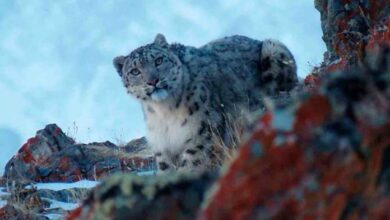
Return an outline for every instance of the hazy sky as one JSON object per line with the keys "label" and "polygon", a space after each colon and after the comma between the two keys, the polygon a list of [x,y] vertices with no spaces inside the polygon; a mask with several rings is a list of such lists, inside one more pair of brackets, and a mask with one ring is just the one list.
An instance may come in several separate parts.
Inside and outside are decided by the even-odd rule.
{"label": "hazy sky", "polygon": [[[288,45],[298,61],[299,76],[303,77],[317,64],[321,61],[325,46],[321,39],[320,19],[319,14],[314,8],[313,0],[297,0],[293,1],[279,0],[244,0],[197,1],[152,0],[146,1],[114,0],[110,1],[68,0],[57,1],[41,0],[1,0],[0,8],[0,131],[10,135],[0,135],[0,143],[6,146],[0,146],[0,172],[4,160],[8,160],[11,156],[28,137],[34,136],[36,130],[43,128],[47,123],[56,123],[79,142],[99,141],[126,142],[133,138],[144,135],[144,125],[140,105],[127,95],[112,65],[112,58],[118,55],[125,54],[139,46],[152,41],[156,33],[163,33],[169,42],[179,42],[187,45],[200,46],[214,39],[229,35],[238,34],[258,39],[276,38]],[[3,139],[12,136],[13,141]]]}

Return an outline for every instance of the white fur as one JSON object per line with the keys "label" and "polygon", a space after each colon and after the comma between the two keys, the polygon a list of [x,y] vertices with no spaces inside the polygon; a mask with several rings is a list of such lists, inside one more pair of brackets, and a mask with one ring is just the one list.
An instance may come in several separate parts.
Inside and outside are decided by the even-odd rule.
{"label": "white fur", "polygon": [[151,96],[152,100],[157,101],[161,101],[165,100],[168,96],[168,92],[164,89],[158,89],[152,93]]}
{"label": "white fur", "polygon": [[[154,102],[155,103],[149,102],[144,105],[144,110],[147,118],[146,122],[148,127],[147,132],[147,139],[150,145],[155,152],[161,152],[167,151],[176,153],[180,152],[184,150],[186,140],[195,137],[200,124],[200,121],[195,118],[197,117],[188,117],[188,111],[185,107],[180,107],[177,109],[170,110],[168,105],[164,103]],[[152,113],[147,110],[148,105],[155,111]],[[182,126],[182,124],[186,119],[187,117],[187,122],[185,126]]]}

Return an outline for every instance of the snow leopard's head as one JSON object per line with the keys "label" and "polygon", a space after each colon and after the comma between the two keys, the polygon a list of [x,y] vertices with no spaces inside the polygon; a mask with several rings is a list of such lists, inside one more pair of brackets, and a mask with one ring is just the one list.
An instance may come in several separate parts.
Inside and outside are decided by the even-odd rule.
{"label": "snow leopard's head", "polygon": [[145,101],[154,101],[159,102],[171,99],[181,95],[183,85],[185,78],[182,69],[182,65],[178,57],[173,52],[169,50],[169,45],[162,34],[157,34],[153,43],[140,47],[133,51],[127,56],[119,56],[114,58],[113,62],[116,69],[122,79],[122,81],[128,92],[138,99]]}

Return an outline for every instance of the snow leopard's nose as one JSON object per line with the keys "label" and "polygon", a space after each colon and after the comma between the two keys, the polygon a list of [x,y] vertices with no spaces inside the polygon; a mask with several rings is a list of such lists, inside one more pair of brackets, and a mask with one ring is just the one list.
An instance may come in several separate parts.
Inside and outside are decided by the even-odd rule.
{"label": "snow leopard's nose", "polygon": [[157,78],[152,78],[154,79],[150,79],[147,81],[147,85],[154,86],[156,86],[159,81],[159,79]]}

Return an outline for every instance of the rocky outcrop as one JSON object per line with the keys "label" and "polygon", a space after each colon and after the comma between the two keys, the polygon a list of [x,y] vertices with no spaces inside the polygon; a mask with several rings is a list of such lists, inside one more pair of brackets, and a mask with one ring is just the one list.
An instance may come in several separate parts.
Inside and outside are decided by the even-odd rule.
{"label": "rocky outcrop", "polygon": [[[375,32],[382,32],[385,41],[385,32],[389,33],[388,27],[389,23],[390,5],[388,0],[315,0],[315,7],[321,14],[321,21],[323,32],[323,38],[328,50],[325,57],[325,61],[331,62],[341,58],[345,61],[352,64],[356,64],[363,59],[366,53],[366,48]],[[381,39],[376,39],[376,44]]]}
{"label": "rocky outcrop", "polygon": [[59,127],[52,124],[37,132],[35,137],[31,138],[25,143],[14,157],[7,163],[3,178],[0,178],[0,186],[5,186],[10,196],[3,196],[0,200],[7,200],[7,205],[0,209],[0,219],[47,219],[45,215],[55,215],[60,216],[66,214],[68,211],[60,208],[51,208],[52,201],[68,203],[78,203],[87,197],[89,189],[80,188],[66,189],[57,191],[45,189],[26,189],[25,185],[38,182],[48,183],[49,182],[75,182],[83,179],[94,180],[100,180],[105,177],[118,172],[127,173],[137,173],[145,171],[153,172],[155,168],[154,158],[148,152],[146,141],[144,138],[137,139],[130,142],[124,146],[119,147],[109,142],[100,143],[80,144],[76,143],[73,139],[65,135]]}
{"label": "rocky outcrop", "polygon": [[33,220],[49,219],[41,214],[41,213],[51,205],[48,202],[41,199],[37,194],[35,189],[27,189],[15,188],[12,192],[7,201],[8,202],[6,206],[0,209],[0,219],[35,219]]}
{"label": "rocky outcrop", "polygon": [[314,68],[313,72],[306,77],[305,82],[306,86],[318,86],[322,75],[331,73],[340,70],[348,69],[352,65],[361,65],[368,55],[368,53],[374,54],[379,53],[379,49],[390,41],[390,5],[388,0],[365,0],[361,1],[355,0],[315,0],[315,6],[321,15],[321,21],[323,32],[323,39],[328,49],[324,56],[324,60],[321,66]]}
{"label": "rocky outcrop", "polygon": [[354,219],[390,219],[390,215],[386,207],[390,207],[390,137],[390,5],[387,0],[315,0],[316,8],[320,11],[325,43],[328,48],[323,64],[305,79],[305,85],[310,91],[289,105],[265,113],[258,121],[254,132],[226,173],[219,179],[209,200],[204,206],[200,218],[205,219]]}
{"label": "rocky outcrop", "polygon": [[84,144],[78,144],[72,139],[65,135],[58,126],[53,124],[45,127],[45,129],[38,131],[35,137],[31,138],[25,143],[14,157],[7,163],[4,174],[5,179],[9,181],[15,181],[19,183],[40,182],[75,182],[83,179],[94,180],[98,180],[111,174],[118,172],[132,172],[153,171],[155,168],[154,158],[148,154],[144,155],[140,152],[146,149],[146,142],[144,138],[135,140],[123,147],[119,147],[109,142]]}
{"label": "rocky outcrop", "polygon": [[79,203],[89,195],[90,189],[86,188],[72,188],[68,189],[64,189],[56,191],[55,190],[43,189],[37,190],[33,193],[36,193],[38,197],[48,199],[50,199],[54,201],[58,201],[68,203]]}
{"label": "rocky outcrop", "polygon": [[[327,78],[321,87],[315,92],[300,99],[292,105],[265,114],[257,121],[257,128],[249,140],[242,148],[238,157],[230,166],[228,170],[218,182],[215,191],[203,212],[203,219],[352,219],[356,216],[365,219],[390,219],[390,214],[386,208],[390,205],[389,155],[390,151],[390,63],[377,69],[361,69],[348,72],[335,73]],[[390,50],[386,50],[386,59],[390,60]]]}
{"label": "rocky outcrop", "polygon": [[31,211],[10,205],[6,205],[6,206],[0,209],[0,219],[13,220],[27,219],[32,220],[48,220],[49,218],[45,216],[37,214],[36,212],[32,211]]}
{"label": "rocky outcrop", "polygon": [[0,196],[0,199],[6,200],[7,202],[6,206],[0,209],[0,219],[48,219],[47,216],[62,216],[68,213],[68,210],[62,208],[55,205],[55,203],[62,202],[74,206],[86,198],[90,191],[90,189],[84,188],[75,188],[65,189],[57,191],[45,189],[27,188],[21,188],[17,186],[13,188],[7,188],[10,190],[9,195]]}

